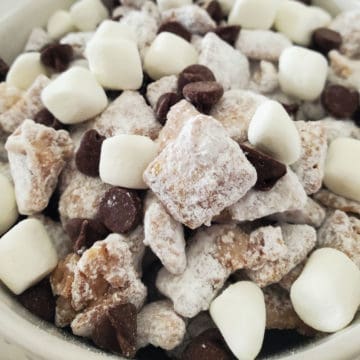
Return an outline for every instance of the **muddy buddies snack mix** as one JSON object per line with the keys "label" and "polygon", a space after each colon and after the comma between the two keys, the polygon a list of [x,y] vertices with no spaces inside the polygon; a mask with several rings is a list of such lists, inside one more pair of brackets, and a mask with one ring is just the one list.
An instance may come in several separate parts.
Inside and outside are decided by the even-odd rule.
{"label": "muddy buddies snack mix", "polygon": [[360,11],[349,6],[335,15],[309,1],[281,0],[125,0],[121,1],[77,0],[70,9],[54,12],[45,28],[34,28],[23,51],[11,65],[0,60],[0,279],[30,312],[89,341],[102,350],[128,358],[199,360],[254,360],[262,349],[264,338],[270,331],[295,332],[309,338],[341,330],[352,322],[360,303],[360,169],[357,158],[360,151]]}

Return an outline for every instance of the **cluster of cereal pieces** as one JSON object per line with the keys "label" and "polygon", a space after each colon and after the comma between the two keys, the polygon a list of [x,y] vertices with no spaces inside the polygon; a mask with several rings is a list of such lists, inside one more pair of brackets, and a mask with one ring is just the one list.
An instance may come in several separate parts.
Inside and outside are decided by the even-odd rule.
{"label": "cluster of cereal pieces", "polygon": [[[151,346],[165,350],[172,359],[254,359],[260,351],[265,329],[295,330],[308,337],[337,331],[350,324],[360,303],[360,173],[357,158],[360,148],[360,115],[359,96],[360,80],[359,9],[328,11],[291,0],[217,0],[193,3],[189,0],[123,0],[117,8],[112,1],[80,0],[67,11],[53,13],[45,30],[38,28],[32,31],[24,52],[9,67],[0,60],[0,235],[0,279],[30,311],[60,327],[70,326],[75,335],[90,338],[99,347],[131,358]],[[29,217],[18,222],[19,214]]]}

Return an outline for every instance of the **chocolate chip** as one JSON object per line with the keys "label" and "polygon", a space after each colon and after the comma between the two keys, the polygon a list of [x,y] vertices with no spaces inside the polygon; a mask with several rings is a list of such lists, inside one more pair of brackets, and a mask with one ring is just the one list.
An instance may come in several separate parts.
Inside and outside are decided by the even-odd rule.
{"label": "chocolate chip", "polygon": [[176,21],[169,21],[164,23],[159,27],[158,34],[162,32],[169,32],[174,34],[184,39],[189,42],[191,41],[191,33],[180,23]]}
{"label": "chocolate chip", "polygon": [[94,343],[99,347],[105,350],[113,352],[120,353],[121,351],[118,341],[117,337],[116,332],[107,314],[104,314],[96,324],[92,333],[91,337]]}
{"label": "chocolate chip", "polygon": [[116,332],[117,341],[120,346],[121,352],[124,356],[132,358],[136,353],[137,327],[137,310],[135,306],[130,303],[125,304],[121,304],[111,308],[108,311],[108,316],[111,323]]}
{"label": "chocolate chip", "polygon": [[104,5],[110,12],[115,8],[120,5],[119,1],[117,0],[101,0]]}
{"label": "chocolate chip", "polygon": [[178,80],[178,91],[181,95],[182,94],[183,88],[188,84],[193,82],[206,81],[216,81],[215,77],[212,71],[204,65],[194,64],[195,65],[191,65],[183,70],[179,75]]}
{"label": "chocolate chip", "polygon": [[286,174],[287,170],[286,166],[283,164],[265,154],[258,151],[246,145],[240,144],[241,148],[249,161],[255,168],[257,172],[257,181],[254,187],[257,190],[264,191],[268,191],[275,185],[278,180]]}
{"label": "chocolate chip", "polygon": [[295,103],[291,104],[288,104],[282,103],[282,105],[287,112],[290,116],[296,116],[297,113],[299,109],[299,105]]}
{"label": "chocolate chip", "polygon": [[41,52],[41,62],[46,66],[51,68],[57,72],[61,72],[65,71],[68,67],[73,58],[74,53],[73,49],[70,45],[66,44],[50,44],[44,48]]}
{"label": "chocolate chip", "polygon": [[224,14],[223,14],[221,6],[219,2],[215,0],[211,0],[206,6],[205,9],[213,20],[218,23],[224,18]]}
{"label": "chocolate chip", "polygon": [[348,118],[352,116],[358,108],[359,104],[359,95],[358,91],[349,89],[343,86],[339,85],[328,85],[324,90],[321,97],[322,103],[324,107],[329,113],[331,115],[338,118]]}
{"label": "chocolate chip", "polygon": [[358,107],[358,108],[353,115],[352,118],[357,126],[360,127],[360,107]]}
{"label": "chocolate chip", "polygon": [[76,165],[79,171],[88,176],[94,177],[99,176],[99,166],[101,150],[102,144],[106,137],[100,135],[96,130],[92,129],[85,132],[83,136],[79,147],[76,153],[75,158]]}
{"label": "chocolate chip", "polygon": [[17,297],[21,304],[32,313],[37,316],[46,321],[53,323],[55,318],[55,312],[56,302],[52,292],[51,286],[48,277],[34,286],[30,288]]}
{"label": "chocolate chip", "polygon": [[37,123],[50,127],[54,128],[56,130],[64,129],[64,125],[58,120],[55,117],[51,112],[46,109],[42,109],[35,115],[33,120]]}
{"label": "chocolate chip", "polygon": [[65,230],[74,244],[74,251],[78,252],[85,248],[86,249],[90,248],[96,241],[103,240],[109,233],[105,226],[97,220],[93,219],[87,219],[75,218],[69,220],[65,226]]}
{"label": "chocolate chip", "polygon": [[235,43],[238,37],[241,27],[236,25],[228,25],[226,26],[221,26],[217,27],[214,31],[221,39],[233,46],[234,46]]}
{"label": "chocolate chip", "polygon": [[182,355],[181,359],[184,360],[231,360],[235,359],[235,358],[227,347],[220,333],[217,329],[208,329],[193,339],[187,347]]}
{"label": "chocolate chip", "polygon": [[169,92],[162,95],[161,95],[156,104],[155,109],[155,115],[158,121],[163,125],[165,125],[167,118],[167,114],[171,107],[179,101],[180,101],[181,97],[181,96],[173,92]]}
{"label": "chocolate chip", "polygon": [[342,39],[341,34],[335,31],[328,28],[318,28],[313,32],[312,39],[314,49],[326,55],[328,54],[328,52],[334,49],[339,49],[341,45],[342,41]]}
{"label": "chocolate chip", "polygon": [[224,91],[222,85],[214,81],[202,81],[198,82],[194,82],[186,85],[183,89],[183,94],[185,98],[189,101],[201,111],[208,113],[212,106],[216,104],[220,99],[223,95]]}
{"label": "chocolate chip", "polygon": [[117,187],[113,187],[107,191],[101,201],[98,214],[99,218],[108,229],[113,232],[123,234],[135,229],[137,225],[139,225],[142,219],[142,203],[140,198],[136,191]]}
{"label": "chocolate chip", "polygon": [[9,70],[9,67],[5,61],[0,57],[0,82],[2,82],[6,80],[7,74]]}

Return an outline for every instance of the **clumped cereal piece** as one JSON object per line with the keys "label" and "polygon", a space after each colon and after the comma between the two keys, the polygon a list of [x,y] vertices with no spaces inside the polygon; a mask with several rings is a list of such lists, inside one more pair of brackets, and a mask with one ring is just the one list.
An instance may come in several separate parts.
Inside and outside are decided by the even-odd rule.
{"label": "clumped cereal piece", "polygon": [[41,51],[44,47],[52,42],[52,40],[46,31],[42,28],[38,27],[33,29],[30,34],[24,49],[24,52],[36,52]]}
{"label": "clumped cereal piece", "polygon": [[291,287],[292,285],[300,275],[302,272],[305,266],[306,262],[306,260],[304,261],[295,267],[287,274],[280,280],[278,284],[284,289],[290,292]]}
{"label": "clumped cereal piece", "polygon": [[162,21],[165,22],[172,21],[176,21],[183,25],[189,32],[201,35],[203,35],[215,29],[216,25],[215,21],[211,18],[207,11],[197,5],[188,5],[176,8],[167,10],[162,13]]}
{"label": "clumped cereal piece", "polygon": [[347,213],[352,213],[360,215],[360,203],[356,201],[345,198],[330,191],[326,189],[322,189],[313,196],[318,201],[323,205],[330,208],[340,210]]}
{"label": "clumped cereal piece", "polygon": [[342,211],[338,210],[329,215],[320,229],[318,233],[318,247],[331,247],[344,253],[360,268],[360,220],[355,217],[349,216]]}
{"label": "clumped cereal piece", "polygon": [[171,75],[169,76],[165,76],[160,79],[156,81],[151,83],[147,86],[146,97],[153,108],[156,106],[158,100],[163,94],[171,92],[177,92],[177,85],[178,77],[175,75]]}
{"label": "clumped cereal piece", "polygon": [[102,114],[95,120],[94,127],[100,134],[106,137],[112,137],[121,134],[126,134],[148,136],[153,139],[156,139],[160,130],[161,126],[157,121],[151,108],[146,103],[143,97],[138,93],[134,91],[124,91],[118,98],[114,100]]}
{"label": "clumped cereal piece", "polygon": [[204,224],[209,224],[213,216],[217,215],[226,207],[234,203],[246,193],[256,182],[256,171],[246,158],[239,146],[229,138],[221,124],[211,117],[203,115],[198,115],[185,124],[176,140],[168,145],[148,167],[144,173],[144,180],[162,202],[174,219],[194,229]]}
{"label": "clumped cereal piece", "polygon": [[9,109],[0,115],[0,125],[3,129],[5,131],[9,133],[13,132],[25,119],[32,119],[38,112],[44,108],[44,105],[42,104],[41,97],[42,90],[51,82],[45,75],[39,75],[27,91],[23,94],[22,98],[18,101]]}
{"label": "clumped cereal piece", "polygon": [[182,224],[176,221],[169,215],[164,207],[158,199],[154,195],[150,193],[147,197],[145,205],[144,226],[144,234],[145,232],[144,244],[150,247],[160,260],[166,269],[174,275],[183,273],[186,267],[186,261],[185,246],[186,246]]}
{"label": "clumped cereal piece", "polygon": [[281,213],[285,211],[302,209],[305,205],[307,198],[306,194],[296,175],[288,168],[286,175],[279,179],[273,188],[266,192],[252,189],[236,203],[229,208],[233,220],[240,221],[251,221],[280,212]]}
{"label": "clumped cereal piece", "polygon": [[318,99],[318,100],[310,102],[304,102],[300,105],[299,112],[297,118],[299,120],[305,119],[310,120],[319,120],[324,118],[327,114],[326,110],[324,108],[320,99]]}
{"label": "clumped cereal piece", "polygon": [[224,90],[240,88],[246,88],[249,82],[250,76],[249,63],[246,57],[240,52],[236,50],[212,32],[206,34],[203,39],[200,53],[198,63],[207,66],[214,74],[218,82],[223,86]]}
{"label": "clumped cereal piece", "polygon": [[142,262],[144,255],[145,251],[144,238],[145,238],[144,231],[144,227],[140,224],[136,229],[129,233],[121,236],[127,244],[132,254],[133,261],[135,269],[140,277],[142,274]]}
{"label": "clumped cereal piece", "polygon": [[146,346],[150,344],[156,347],[159,347],[166,350],[172,350],[182,342],[186,331],[186,325],[183,319],[176,314],[170,301],[165,300],[151,303],[145,306],[138,315],[137,320],[138,333],[137,336],[137,347],[138,349]]}
{"label": "clumped cereal piece", "polygon": [[300,159],[292,165],[292,168],[298,177],[307,194],[310,195],[316,192],[321,188],[324,175],[324,169],[327,151],[327,139],[325,130],[319,125],[312,122],[297,121],[295,124],[299,132],[301,139],[301,147],[302,147]]}
{"label": "clumped cereal piece", "polygon": [[225,92],[223,96],[219,101],[212,109],[210,115],[217,119],[223,125],[230,137],[239,142],[243,142],[247,140],[248,126],[259,105],[266,101],[266,97],[247,90],[230,90]]}
{"label": "clumped cereal piece", "polygon": [[5,146],[8,153],[12,176],[14,180],[16,197],[19,210],[20,213],[29,215],[41,211],[45,209],[56,186],[60,174],[65,165],[66,161],[70,159],[73,154],[73,144],[67,132],[63,130],[55,131],[54,129],[35,123],[31,120],[25,120],[22,124],[8,139]]}
{"label": "clumped cereal piece", "polygon": [[0,82],[0,114],[2,114],[6,112],[20,100],[23,94],[23,92],[17,88],[4,82]]}
{"label": "clumped cereal piece", "polygon": [[245,55],[251,59],[256,60],[264,60],[276,62],[279,58],[282,51],[293,44],[291,42],[284,34],[268,30],[256,30],[242,29],[239,35],[235,44],[235,48],[241,51]]}
{"label": "clumped cereal piece", "polygon": [[271,93],[279,87],[278,72],[274,64],[270,62],[266,61],[261,61],[258,68],[253,72],[249,88],[254,91],[264,94]]}
{"label": "clumped cereal piece", "polygon": [[284,224],[280,225],[284,241],[288,251],[287,251],[283,257],[275,261],[265,263],[259,270],[247,270],[246,272],[250,279],[255,282],[261,287],[264,287],[279,281],[291,270],[305,259],[308,254],[313,248],[316,242],[316,232],[314,228],[307,225],[297,225]]}
{"label": "clumped cereal piece", "polygon": [[71,45],[73,49],[75,58],[83,58],[85,54],[86,44],[90,41],[94,34],[94,32],[73,32],[66,35],[60,40],[60,44],[64,44]]}

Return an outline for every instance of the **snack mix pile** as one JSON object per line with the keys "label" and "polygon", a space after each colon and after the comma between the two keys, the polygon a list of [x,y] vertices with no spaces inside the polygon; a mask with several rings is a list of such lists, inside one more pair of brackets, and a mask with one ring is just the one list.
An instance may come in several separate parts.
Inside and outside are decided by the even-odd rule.
{"label": "snack mix pile", "polygon": [[321,337],[350,325],[360,304],[360,5],[331,0],[310,2],[287,0],[159,0],[125,0],[117,1],[79,0],[67,11],[59,10],[50,17],[46,29],[34,28],[23,51],[10,66],[0,61],[0,279],[30,312],[95,344],[98,348],[130,358],[198,360],[251,360],[258,356],[270,331],[291,330],[305,337]]}

